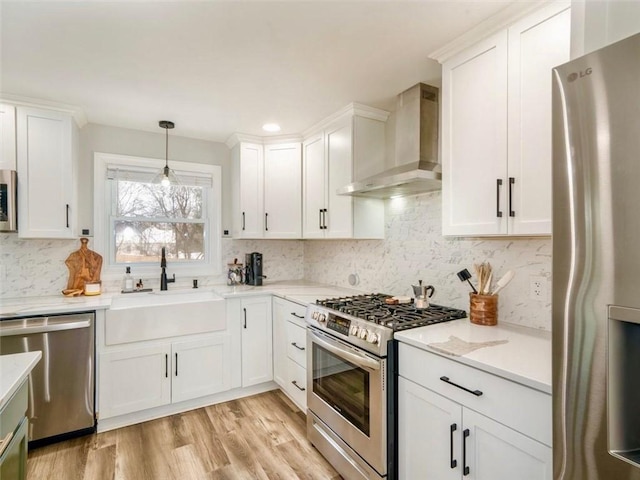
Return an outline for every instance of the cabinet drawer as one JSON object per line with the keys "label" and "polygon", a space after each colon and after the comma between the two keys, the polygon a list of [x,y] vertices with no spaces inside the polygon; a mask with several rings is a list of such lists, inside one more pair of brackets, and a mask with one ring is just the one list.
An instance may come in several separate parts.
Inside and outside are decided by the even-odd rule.
{"label": "cabinet drawer", "polygon": [[[513,382],[483,371],[405,344],[400,344],[399,357],[399,372],[401,376],[429,389],[550,446],[552,442],[552,401],[550,395]],[[440,379],[445,376],[450,383]],[[483,392],[476,396],[473,392]]]}
{"label": "cabinet drawer", "polygon": [[295,403],[301,408],[303,412],[306,412],[306,369],[301,366],[292,360],[288,358],[287,373],[287,384],[286,391]]}
{"label": "cabinet drawer", "polygon": [[8,434],[14,432],[18,427],[25,416],[27,408],[28,390],[27,381],[25,380],[7,403],[0,413],[0,441],[6,438]]}
{"label": "cabinet drawer", "polygon": [[286,313],[286,319],[291,322],[303,328],[306,328],[305,316],[306,312],[306,306],[301,305],[297,303],[289,301],[286,301],[286,308],[284,309]]}
{"label": "cabinet drawer", "polygon": [[306,329],[301,327],[296,324],[288,321],[286,326],[287,330],[287,354],[289,358],[299,364],[301,367],[306,368]]}

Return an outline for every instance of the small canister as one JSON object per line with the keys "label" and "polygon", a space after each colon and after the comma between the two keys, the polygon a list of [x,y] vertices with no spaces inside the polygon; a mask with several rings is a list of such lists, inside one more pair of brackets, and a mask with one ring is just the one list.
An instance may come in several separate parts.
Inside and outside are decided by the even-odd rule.
{"label": "small canister", "polygon": [[237,263],[237,259],[234,259],[234,263],[228,264],[227,281],[227,285],[238,285],[243,283],[243,264]]}
{"label": "small canister", "polygon": [[472,293],[470,293],[470,307],[469,316],[471,323],[479,325],[492,326],[497,324],[498,316],[498,295],[483,295]]}

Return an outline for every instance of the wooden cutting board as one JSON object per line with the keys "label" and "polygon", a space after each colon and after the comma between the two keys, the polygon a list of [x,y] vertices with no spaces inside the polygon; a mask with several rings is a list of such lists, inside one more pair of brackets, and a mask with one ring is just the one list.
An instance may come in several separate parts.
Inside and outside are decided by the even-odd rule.
{"label": "wooden cutting board", "polygon": [[88,239],[84,237],[80,239],[81,244],[80,249],[70,254],[65,263],[69,271],[69,278],[67,286],[67,290],[84,290],[85,283],[92,283],[100,281],[101,268],[103,260],[101,255],[88,249]]}

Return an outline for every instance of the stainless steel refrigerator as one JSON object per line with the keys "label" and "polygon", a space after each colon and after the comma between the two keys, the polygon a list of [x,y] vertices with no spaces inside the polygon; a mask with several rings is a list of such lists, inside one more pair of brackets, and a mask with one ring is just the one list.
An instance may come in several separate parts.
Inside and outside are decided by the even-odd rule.
{"label": "stainless steel refrigerator", "polygon": [[553,69],[553,307],[553,451],[555,480],[640,480],[640,34],[622,41]]}

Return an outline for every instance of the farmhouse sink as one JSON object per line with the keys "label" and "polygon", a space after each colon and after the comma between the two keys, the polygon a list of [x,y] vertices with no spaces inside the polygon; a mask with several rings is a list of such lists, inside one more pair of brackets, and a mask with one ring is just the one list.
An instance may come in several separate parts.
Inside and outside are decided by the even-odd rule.
{"label": "farmhouse sink", "polygon": [[106,310],[105,327],[105,344],[111,345],[219,331],[226,329],[226,315],[225,300],[211,290],[190,289],[169,291],[125,294],[113,297],[110,309]]}
{"label": "farmhouse sink", "polygon": [[216,300],[224,300],[212,290],[196,289],[184,289],[182,290],[172,290],[152,292],[131,293],[114,296],[111,302],[111,310],[127,309],[131,308],[142,307],[159,306]]}

